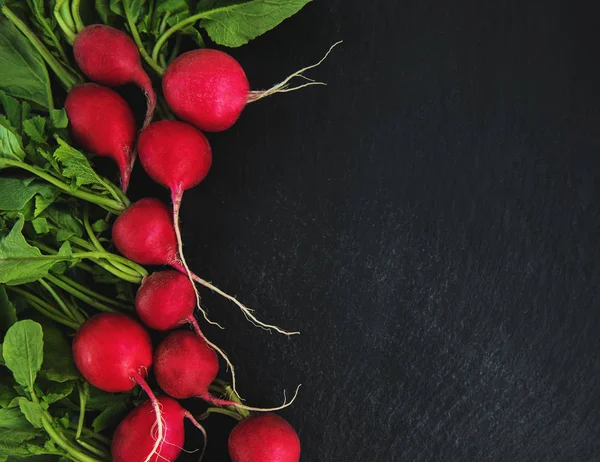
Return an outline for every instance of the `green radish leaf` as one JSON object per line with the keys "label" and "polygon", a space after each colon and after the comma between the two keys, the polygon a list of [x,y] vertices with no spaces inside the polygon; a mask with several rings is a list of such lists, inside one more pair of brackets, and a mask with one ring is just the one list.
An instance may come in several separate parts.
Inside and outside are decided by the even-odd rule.
{"label": "green radish leaf", "polygon": [[51,153],[42,148],[38,146],[36,150],[36,154],[40,157],[47,161],[48,164],[43,167],[47,170],[53,169],[56,173],[60,173],[60,169],[58,164],[54,158]]}
{"label": "green radish leaf", "polygon": [[123,1],[121,0],[110,0],[109,7],[110,11],[115,14],[119,16],[124,16]]}
{"label": "green radish leaf", "polygon": [[204,28],[215,43],[229,47],[238,47],[274,28],[284,20],[292,16],[302,9],[310,0],[283,0],[279,1],[267,0],[252,0],[240,3],[220,2],[219,7],[204,12],[205,18],[201,20],[200,27]]}
{"label": "green radish leaf", "polygon": [[48,323],[44,323],[43,327],[44,337],[44,359],[40,374],[40,376],[50,381],[62,383],[81,378],[74,363],[71,348],[62,332],[54,324]]}
{"label": "green radish leaf", "polygon": [[191,15],[190,8],[188,4],[185,0],[169,0],[162,2],[156,7],[156,16],[163,17],[165,13],[170,13],[166,21],[167,25],[172,26],[187,18]]}
{"label": "green radish leaf", "polygon": [[23,149],[22,138],[17,134],[1,123],[3,122],[0,118],[0,158],[4,158],[13,160],[22,161],[25,157],[25,153]]}
{"label": "green radish leaf", "polygon": [[147,10],[146,0],[122,0],[123,9],[127,16],[131,18],[134,23],[137,24],[141,14],[142,17],[146,16]]}
{"label": "green radish leaf", "polygon": [[11,326],[17,322],[17,318],[16,311],[15,307],[9,299],[4,286],[0,286],[0,333],[5,333]]}
{"label": "green radish leaf", "polygon": [[5,337],[3,345],[3,354],[6,365],[11,371],[16,381],[28,390],[32,390],[38,373],[41,367],[43,360],[43,333],[41,325],[31,320],[23,320],[16,323],[9,329]]}
{"label": "green radish leaf", "polygon": [[92,429],[96,432],[100,432],[110,427],[119,423],[128,412],[129,408],[124,402],[117,402],[107,405],[102,411],[92,422]]}
{"label": "green radish leaf", "polygon": [[36,233],[42,235],[48,234],[50,231],[50,229],[46,218],[40,217],[39,217],[32,220],[31,223]]}
{"label": "green radish leaf", "polygon": [[44,258],[39,249],[28,244],[22,233],[24,219],[21,217],[15,224],[9,234],[0,241],[0,283],[11,285],[17,285],[35,281],[47,275],[49,270],[53,267],[57,260]]}
{"label": "green radish leaf", "polygon": [[[9,374],[4,374],[0,381],[0,408],[4,408],[8,407],[9,403],[18,396],[17,392],[16,392],[12,378]],[[0,416],[0,427],[2,427],[2,420]],[[1,409],[0,414],[1,416]]]}
{"label": "green radish leaf", "polygon": [[105,184],[91,166],[88,160],[83,153],[72,147],[60,138],[56,138],[60,146],[54,152],[54,158],[63,166],[62,175],[67,178],[73,179],[77,188],[86,185],[100,186],[106,190]]}
{"label": "green radish leaf", "polygon": [[66,414],[59,418],[54,419],[57,421],[55,422],[57,422],[63,426],[63,428],[67,429],[69,427],[70,421],[70,417],[68,413],[64,413]]}
{"label": "green radish leaf", "polygon": [[30,101],[44,108],[48,108],[51,98],[49,76],[43,59],[22,33],[6,18],[0,18],[0,27],[1,32],[0,37],[0,88],[12,96]]}
{"label": "green radish leaf", "polygon": [[[4,408],[0,409],[0,428],[7,429],[17,430],[30,431],[34,430],[23,414],[18,406],[16,407],[8,408]],[[17,396],[17,403],[19,398]]]}
{"label": "green radish leaf", "polygon": [[75,380],[71,380],[66,382],[60,383],[52,383],[52,385],[46,389],[44,397],[42,396],[43,401],[49,405],[53,404],[67,397],[74,391],[75,387]]}
{"label": "green radish leaf", "polygon": [[[17,445],[10,443],[0,443],[0,455],[15,456],[15,458],[10,457],[6,460],[10,462],[20,460],[34,456],[44,456],[42,457],[33,457],[32,461],[41,462],[48,462],[55,461],[57,456],[61,456],[65,453],[56,447],[52,440],[47,440],[47,444],[42,445],[34,444],[23,444]],[[56,455],[51,458],[50,454]]]}
{"label": "green radish leaf", "polygon": [[227,6],[227,4],[238,3],[242,3],[242,0],[235,2],[231,1],[227,2],[223,0],[199,0],[197,3],[197,12],[201,12],[215,9],[221,6]]}
{"label": "green radish leaf", "polygon": [[60,240],[57,234],[57,241],[61,242],[72,236],[82,237],[84,232],[84,228],[81,222],[74,215],[71,211],[55,206],[50,206],[44,211],[43,216],[47,218],[60,229],[59,234],[62,232],[66,237]]}
{"label": "green radish leaf", "polygon": [[133,391],[122,393],[110,393],[102,391],[94,387],[89,387],[89,393],[85,408],[91,411],[101,411],[109,407],[120,403],[127,407],[131,407],[132,401]]}
{"label": "green radish leaf", "polygon": [[10,96],[3,91],[0,91],[0,106],[2,106],[2,110],[6,117],[12,129],[16,129],[17,130],[21,128],[22,120],[22,109],[21,105],[18,100]]}
{"label": "green radish leaf", "polygon": [[16,407],[0,409],[0,455],[1,453],[1,447],[5,444],[18,445],[35,438],[41,435],[41,432],[32,426],[28,421],[18,406]]}
{"label": "green radish leaf", "polygon": [[160,15],[168,12],[172,15],[181,12],[189,12],[189,6],[186,0],[165,0],[157,3],[155,10],[155,14]]}
{"label": "green radish leaf", "polygon": [[6,177],[0,177],[0,210],[5,211],[17,211],[22,210],[25,205],[35,196],[40,195],[46,198],[55,198],[58,192],[56,188],[48,183],[36,182],[32,183],[22,179]]}
{"label": "green radish leaf", "polygon": [[108,24],[111,22],[112,12],[110,6],[110,0],[95,0],[95,7],[96,11],[102,20],[103,23]]}
{"label": "green radish leaf", "polygon": [[33,427],[31,431],[23,430],[16,430],[12,429],[4,428],[0,425],[0,440],[1,444],[19,445],[27,441],[37,438],[41,433],[35,431]]}
{"label": "green radish leaf", "polygon": [[30,10],[33,14],[34,25],[42,32],[42,38],[48,47],[54,51],[59,51],[60,47],[60,42],[58,37],[55,33],[57,26],[56,18],[52,15],[47,15],[45,9],[45,4],[48,3],[44,0],[26,0]]}
{"label": "green radish leaf", "polygon": [[40,116],[36,116],[23,122],[23,130],[28,136],[31,140],[37,143],[44,144],[47,142],[47,138],[45,134],[46,118]]}
{"label": "green radish leaf", "polygon": [[57,200],[60,195],[60,190],[54,189],[51,195],[46,195],[40,194],[35,197],[34,217],[37,217],[43,212],[52,204]]}
{"label": "green radish leaf", "polygon": [[201,34],[200,31],[193,26],[188,26],[180,31],[180,33],[189,36],[195,42],[197,46],[201,48],[205,48],[206,46],[204,40],[204,39]]}
{"label": "green radish leaf", "polygon": [[26,398],[20,396],[18,399],[20,411],[24,414],[26,418],[34,427],[38,428],[42,428],[42,416],[43,412],[41,406],[37,403],[30,401]]}
{"label": "green radish leaf", "polygon": [[55,129],[60,129],[68,127],[68,120],[66,112],[64,109],[54,109],[50,111],[50,118],[51,126]]}
{"label": "green radish leaf", "polygon": [[104,220],[97,220],[91,225],[94,232],[99,233],[103,232],[109,229],[110,225]]}

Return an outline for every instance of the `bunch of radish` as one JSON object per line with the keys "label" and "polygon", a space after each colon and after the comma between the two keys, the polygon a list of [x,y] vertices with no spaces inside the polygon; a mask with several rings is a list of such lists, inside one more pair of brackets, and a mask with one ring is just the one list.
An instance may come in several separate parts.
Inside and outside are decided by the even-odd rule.
{"label": "bunch of radish", "polygon": [[[219,371],[217,352],[223,356],[232,373],[232,385],[235,393],[235,371],[226,355],[205,337],[194,314],[196,308],[201,309],[197,283],[236,303],[248,320],[260,327],[289,335],[296,334],[258,320],[249,308],[192,272],[186,262],[179,222],[179,212],[184,191],[198,185],[209,173],[213,156],[209,142],[201,131],[212,132],[225,130],[234,124],[247,104],[274,93],[294,90],[287,85],[291,78],[314,66],[302,69],[271,89],[260,92],[251,91],[244,71],[236,60],[224,52],[208,49],[190,51],[176,58],[167,69],[162,80],[162,91],[169,107],[181,121],[167,120],[152,122],[156,98],[151,80],[143,69],[137,47],[125,33],[104,25],[93,25],[82,30],[75,39],[73,50],[78,67],[92,82],[71,89],[65,104],[73,140],[89,152],[114,159],[119,169],[123,191],[127,190],[136,154],[145,170],[154,181],[171,191],[171,207],[154,198],[144,198],[133,204],[114,221],[112,235],[115,246],[124,256],[139,264],[167,266],[171,268],[155,272],[144,279],[134,300],[139,321],[121,314],[98,314],[84,323],[75,336],[73,350],[76,366],[90,383],[104,391],[123,392],[139,385],[150,399],[132,411],[117,428],[112,445],[113,461],[173,461],[180,455],[184,441],[184,419],[188,419],[205,434],[199,422],[178,403],[176,399],[199,398],[211,405],[239,409],[243,418],[230,435],[229,452],[233,462],[298,462],[300,455],[300,442],[294,429],[282,418],[271,413],[290,404],[270,409],[245,406],[241,401],[213,396],[209,390]],[[139,135],[131,108],[120,95],[108,87],[118,86],[134,82],[147,97],[146,117]],[[141,323],[157,331],[170,331],[189,324],[194,331],[174,330],[154,349],[148,333]],[[146,381],[153,366],[157,384],[167,396],[156,396]],[[252,416],[248,411],[269,412]]]}

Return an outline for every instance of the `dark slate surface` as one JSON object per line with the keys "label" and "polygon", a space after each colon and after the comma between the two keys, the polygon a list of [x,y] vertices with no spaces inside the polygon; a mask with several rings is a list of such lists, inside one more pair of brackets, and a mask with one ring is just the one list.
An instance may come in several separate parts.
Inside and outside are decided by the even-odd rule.
{"label": "dark slate surface", "polygon": [[[265,88],[298,68],[316,61],[336,39],[346,40],[314,74],[330,85],[274,97],[249,106],[236,126],[228,132],[210,136],[216,158],[208,180],[185,195],[182,210],[184,239],[189,263],[197,272],[240,296],[261,318],[303,333],[292,339],[254,329],[234,306],[206,293],[204,303],[227,330],[205,329],[231,356],[238,367],[240,389],[250,404],[268,406],[281,402],[283,390],[304,384],[297,402],[281,414],[297,428],[303,443],[303,461],[600,461],[600,268],[599,263],[600,99],[600,7],[584,1],[454,1],[417,0],[365,2],[354,1],[316,1],[280,28],[232,53],[244,65],[253,88]],[[215,417],[208,426],[211,433],[210,460],[225,460],[227,417]],[[157,193],[137,170],[137,194]],[[187,448],[200,447],[200,437],[190,429]]]}

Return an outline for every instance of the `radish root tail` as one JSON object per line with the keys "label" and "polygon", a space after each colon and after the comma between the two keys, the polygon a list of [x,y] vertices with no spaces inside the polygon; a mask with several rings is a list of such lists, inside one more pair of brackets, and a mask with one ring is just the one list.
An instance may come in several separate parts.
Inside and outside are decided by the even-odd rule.
{"label": "radish root tail", "polygon": [[[247,103],[251,103],[259,100],[265,97],[278,93],[284,93],[298,90],[313,85],[327,85],[326,83],[314,80],[304,75],[305,72],[321,65],[329,55],[332,49],[343,42],[341,41],[334,43],[320,61],[314,64],[301,69],[295,72],[282,81],[267,90],[254,91],[250,91],[247,99]],[[290,82],[295,78],[299,78],[303,79],[307,82],[294,87],[290,87]]]}
{"label": "radish root tail", "polygon": [[183,251],[183,244],[180,230],[179,215],[180,208],[183,192],[180,186],[172,192],[173,214],[174,229],[175,229],[179,257],[181,261],[181,265],[176,264],[180,262],[178,262],[173,265],[178,269],[186,274],[194,290],[196,301],[196,305],[201,312],[208,323],[215,325],[222,329],[224,328],[219,324],[209,319],[206,311],[202,307],[200,303],[200,295],[194,282],[193,275],[188,266]]}
{"label": "radish root tail", "polygon": [[295,394],[289,402],[287,400],[285,390],[284,393],[284,403],[280,406],[272,408],[263,408],[253,407],[238,403],[234,401],[217,398],[213,396],[208,392],[204,395],[201,398],[218,406],[230,406],[243,409],[250,411],[261,412],[272,412],[281,410],[291,405],[296,399],[301,385],[296,388]]}
{"label": "radish root tail", "polygon": [[146,102],[147,106],[145,118],[143,124],[142,129],[146,128],[152,121],[156,105],[156,95],[153,88],[152,83],[148,75],[141,69],[140,75],[135,79],[135,82],[138,86],[144,93],[146,98]]}
{"label": "radish root tail", "polygon": [[232,383],[232,388],[237,395],[236,382],[235,369],[233,365],[226,354],[220,348],[210,341],[209,341],[201,330],[199,325],[196,319],[192,315],[189,321],[192,325],[195,332],[213,349],[218,352],[221,357],[226,361],[227,367],[231,371]]}
{"label": "radish root tail", "polygon": [[204,441],[203,447],[199,460],[199,462],[201,462],[204,456],[206,450],[207,444],[207,434],[204,428],[192,415],[189,411],[185,411],[185,416],[194,426],[200,430],[203,435]]}
{"label": "radish root tail", "polygon": [[292,332],[286,331],[274,325],[264,323],[256,318],[253,313],[253,310],[247,307],[236,299],[235,297],[224,292],[209,282],[192,273],[192,276],[197,282],[234,303],[240,308],[246,319],[257,327],[270,331],[271,329],[281,334],[289,336],[301,334],[296,331]]}
{"label": "radish root tail", "polygon": [[144,391],[148,396],[153,406],[156,416],[156,421],[151,430],[152,434],[154,433],[154,428],[156,428],[156,434],[155,443],[150,453],[145,458],[144,462],[149,462],[153,459],[155,455],[160,458],[159,452],[164,442],[166,429],[164,419],[162,415],[161,405],[143,377],[137,372],[136,372],[134,376],[135,381]]}
{"label": "radish root tail", "polygon": [[[131,174],[135,160],[136,151],[134,149],[131,153],[131,161],[129,165],[120,163],[119,168],[121,180],[121,191],[126,194],[129,186]],[[125,150],[130,148],[124,147]]]}

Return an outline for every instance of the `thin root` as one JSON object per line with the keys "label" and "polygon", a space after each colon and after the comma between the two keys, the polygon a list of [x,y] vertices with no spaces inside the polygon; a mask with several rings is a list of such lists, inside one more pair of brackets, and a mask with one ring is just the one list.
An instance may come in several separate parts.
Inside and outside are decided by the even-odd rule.
{"label": "thin root", "polygon": [[188,266],[183,251],[183,244],[180,230],[179,219],[179,213],[182,195],[182,190],[172,190],[173,215],[173,219],[176,237],[178,248],[178,252],[182,267],[189,280],[193,287],[196,299],[196,306],[202,313],[206,321],[210,324],[215,325],[221,329],[225,329],[220,324],[209,319],[206,311],[202,307],[200,303],[200,295],[194,282],[193,275]]}
{"label": "thin root", "polygon": [[286,394],[284,390],[284,403],[280,406],[272,408],[261,408],[253,407],[238,403],[234,401],[220,399],[213,396],[208,393],[202,398],[216,405],[223,406],[231,406],[243,409],[250,411],[261,412],[271,412],[281,410],[291,405],[296,399],[301,385],[296,388],[295,394],[289,402],[286,401]]}
{"label": "thin root", "polygon": [[224,292],[209,282],[192,273],[194,280],[218,294],[236,304],[242,311],[247,320],[252,323],[257,327],[270,331],[272,329],[279,333],[289,336],[301,334],[298,331],[290,332],[273,325],[264,323],[260,321],[252,314],[253,310],[245,306],[234,297]]}
{"label": "thin root", "polygon": [[[320,61],[314,64],[301,69],[295,72],[282,81],[267,90],[259,91],[250,91],[247,99],[247,103],[255,102],[265,97],[270,96],[276,93],[282,93],[294,91],[313,85],[328,85],[323,82],[316,81],[304,75],[303,73],[320,65],[326,59],[335,46],[343,42],[339,41],[334,43]],[[290,87],[289,84],[296,77],[306,79],[310,82],[294,87]]]}
{"label": "thin root", "polygon": [[185,417],[197,428],[202,432],[204,440],[204,443],[202,451],[198,462],[201,462],[204,456],[206,450],[207,444],[207,434],[203,426],[193,417],[189,411],[185,411]]}
{"label": "thin root", "polygon": [[199,325],[196,319],[192,315],[189,321],[192,325],[195,332],[212,348],[220,354],[227,364],[227,368],[231,371],[232,383],[232,388],[237,395],[236,382],[235,369],[233,365],[226,354],[217,346],[206,338]]}

